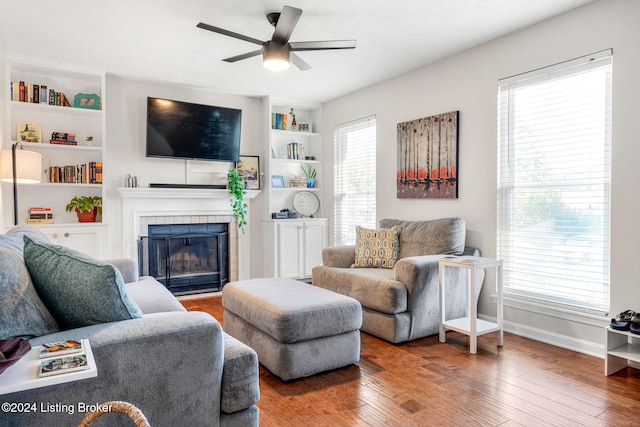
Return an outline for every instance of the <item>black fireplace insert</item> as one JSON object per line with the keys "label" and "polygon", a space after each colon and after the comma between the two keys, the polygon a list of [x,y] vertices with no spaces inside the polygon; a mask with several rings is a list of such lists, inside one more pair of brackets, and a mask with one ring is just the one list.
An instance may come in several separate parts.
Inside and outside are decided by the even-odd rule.
{"label": "black fireplace insert", "polygon": [[227,223],[209,223],[205,224],[161,224],[148,226],[148,236],[141,236],[138,242],[138,255],[141,275],[149,275],[165,285],[173,294],[180,295],[204,292],[219,291],[229,281],[229,236]]}

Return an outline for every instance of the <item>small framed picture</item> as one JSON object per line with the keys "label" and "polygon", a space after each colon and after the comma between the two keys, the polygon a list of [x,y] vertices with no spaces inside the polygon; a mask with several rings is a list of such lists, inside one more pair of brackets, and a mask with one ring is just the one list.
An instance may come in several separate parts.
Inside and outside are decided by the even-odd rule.
{"label": "small framed picture", "polygon": [[299,121],[297,125],[298,131],[303,132],[312,132],[312,123],[307,121]]}
{"label": "small framed picture", "polygon": [[17,121],[17,142],[27,142],[42,143],[42,129],[40,123],[29,122],[23,121]]}
{"label": "small framed picture", "polygon": [[246,190],[260,190],[260,179],[259,156],[239,156],[239,161],[236,165],[236,167],[238,174],[244,181]]}
{"label": "small framed picture", "polygon": [[272,175],[271,178],[271,187],[274,188],[285,188],[284,177],[281,175]]}
{"label": "small framed picture", "polygon": [[80,108],[93,109],[97,110],[101,109],[100,100],[100,96],[96,94],[91,94],[77,93],[74,98],[74,108]]}

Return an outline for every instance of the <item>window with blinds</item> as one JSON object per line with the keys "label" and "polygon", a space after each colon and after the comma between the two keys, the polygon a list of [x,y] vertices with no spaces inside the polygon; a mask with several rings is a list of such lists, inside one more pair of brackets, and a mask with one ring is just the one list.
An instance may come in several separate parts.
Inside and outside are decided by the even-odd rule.
{"label": "window with blinds", "polygon": [[376,118],[372,116],[334,127],[334,245],[355,244],[355,226],[361,226],[371,228],[376,228]]}
{"label": "window with blinds", "polygon": [[504,292],[518,299],[535,301],[594,314],[605,314],[609,308],[609,284],[610,184],[612,52],[609,50],[498,81],[498,200],[497,255],[504,260]]}

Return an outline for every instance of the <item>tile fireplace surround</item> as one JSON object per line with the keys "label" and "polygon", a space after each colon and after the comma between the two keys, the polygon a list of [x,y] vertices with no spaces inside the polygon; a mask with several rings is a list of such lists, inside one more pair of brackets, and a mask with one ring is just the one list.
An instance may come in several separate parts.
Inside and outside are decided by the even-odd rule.
{"label": "tile fireplace surround", "polygon": [[[230,203],[230,192],[224,189],[160,188],[119,188],[118,192],[122,199],[122,215],[123,253],[125,257],[137,259],[137,241],[140,236],[147,236],[149,224],[221,223],[234,223]],[[250,278],[250,228],[246,225],[244,233],[238,231],[235,224],[230,230],[229,256],[230,260],[229,281],[241,280]],[[260,191],[247,191],[244,198],[248,201],[258,195]]]}

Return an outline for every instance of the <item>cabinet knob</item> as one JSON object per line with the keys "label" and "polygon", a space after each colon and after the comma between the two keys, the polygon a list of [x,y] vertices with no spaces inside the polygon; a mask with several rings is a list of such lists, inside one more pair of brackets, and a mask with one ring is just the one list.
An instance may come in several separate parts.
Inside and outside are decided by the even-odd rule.
{"label": "cabinet knob", "polygon": [[53,233],[52,236],[54,239],[58,237],[57,234],[58,233]]}
{"label": "cabinet knob", "polygon": [[67,231],[65,234],[64,232],[64,237],[68,238],[69,237],[69,233]]}

